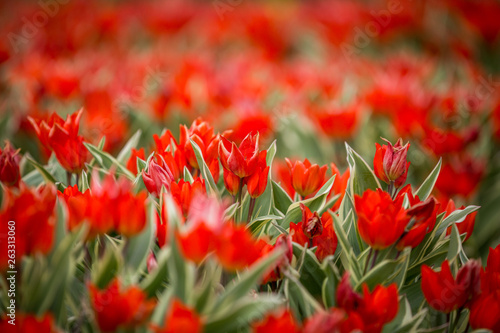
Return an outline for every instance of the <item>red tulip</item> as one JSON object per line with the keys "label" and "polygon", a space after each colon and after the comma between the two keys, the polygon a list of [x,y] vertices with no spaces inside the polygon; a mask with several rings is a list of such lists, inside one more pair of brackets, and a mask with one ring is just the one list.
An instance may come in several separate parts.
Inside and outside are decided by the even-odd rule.
{"label": "red tulip", "polygon": [[241,178],[247,177],[255,173],[257,167],[259,154],[259,134],[257,133],[253,135],[249,134],[243,141],[238,148],[234,142],[231,142],[222,136],[219,146],[219,154],[220,160],[224,168]]}
{"label": "red tulip", "polygon": [[210,126],[208,122],[204,121],[200,118],[197,118],[191,125],[189,129],[184,125],[180,125],[180,129],[179,146],[183,151],[189,164],[192,168],[199,169],[199,166],[190,141],[193,140],[199,147],[207,165],[210,165],[212,161],[217,160],[218,147],[220,139],[218,135],[214,135],[213,127]]}
{"label": "red tulip", "polygon": [[37,189],[27,187],[24,183],[20,183],[20,188],[7,188],[3,200],[2,208],[0,211],[0,271],[5,270],[7,267],[9,256],[8,246],[10,238],[9,231],[15,227],[15,264],[20,264],[23,256],[30,255],[37,253],[46,254],[50,251],[53,245],[54,229],[56,221],[55,208],[57,191],[54,186],[49,184]]}
{"label": "red tulip", "polygon": [[255,173],[245,179],[246,185],[247,185],[247,189],[251,198],[256,198],[262,195],[267,187],[269,170],[269,166],[266,166],[263,168],[259,166]]}
{"label": "red tulip", "polygon": [[170,192],[177,203],[178,203],[182,210],[183,215],[187,216],[193,198],[201,194],[206,194],[205,182],[202,178],[198,177],[191,183],[183,180],[179,180],[178,182],[172,182],[170,185]]}
{"label": "red tulip", "polygon": [[422,279],[421,286],[425,297],[430,306],[439,311],[447,313],[462,307],[469,298],[475,294],[479,281],[480,264],[471,260],[459,270],[456,279],[453,278],[447,259],[442,263],[440,272],[433,271],[429,266],[423,265],[421,269],[422,271]]}
{"label": "red tulip", "polygon": [[445,196],[450,197],[458,195],[464,198],[468,198],[475,193],[479,183],[480,183],[484,173],[484,165],[476,160],[474,160],[470,157],[463,157],[452,162],[443,163],[440,173],[435,185],[437,190]]}
{"label": "red tulip", "polygon": [[403,142],[400,138],[394,146],[387,140],[383,139],[389,144],[380,146],[377,142],[376,145],[376,151],[374,159],[374,171],[376,176],[383,181],[387,183],[393,182],[395,187],[398,188],[405,183],[408,169],[410,164],[407,160],[407,152],[410,145],[408,143],[403,146]]}
{"label": "red tulip", "polygon": [[481,295],[477,300],[475,300],[472,304],[470,308],[470,313],[469,322],[472,328],[477,329],[487,329],[491,330],[495,333],[500,332],[500,316],[498,315],[500,312],[500,289],[488,294]]}
{"label": "red tulip", "polygon": [[174,299],[171,304],[169,309],[166,314],[164,326],[162,327],[153,326],[154,332],[159,333],[175,333],[179,332],[188,333],[195,333],[202,332],[203,326],[202,320],[195,310],[185,305],[178,299]]}
{"label": "red tulip", "polygon": [[146,187],[149,192],[157,197],[160,195],[163,186],[168,191],[172,182],[174,178],[172,173],[168,167],[163,167],[157,163],[154,159],[151,159],[147,171],[143,170],[142,174],[144,183]]}
{"label": "red tulip", "polygon": [[83,144],[84,138],[78,135],[79,125],[83,109],[80,109],[79,111],[67,117],[66,122],[54,112],[47,122],[44,120],[36,120],[30,117],[28,118],[34,128],[37,135],[41,143],[48,149],[54,152],[62,167],[69,172],[78,173],[84,168],[84,164],[87,160],[89,155],[88,151]]}
{"label": "red tulip", "polygon": [[20,158],[19,154],[20,149],[16,150],[12,147],[8,141],[6,141],[3,151],[0,147],[0,182],[3,182],[5,185],[18,187],[21,178],[19,166]]}
{"label": "red tulip", "polygon": [[321,261],[329,255],[333,255],[336,251],[338,240],[333,228],[333,219],[327,211],[320,218],[317,212],[312,213],[309,208],[302,204],[301,203],[302,217],[302,221],[297,224],[293,223],[290,223],[290,235],[293,241],[301,245],[309,244],[310,247],[317,246],[315,254],[317,258]]}
{"label": "red tulip", "polygon": [[340,107],[334,107],[319,109],[313,109],[309,112],[323,133],[325,133],[329,138],[338,139],[343,139],[343,140],[351,138],[357,128],[360,112],[360,107],[359,102],[351,105]]}
{"label": "red tulip", "polygon": [[127,169],[135,175],[137,175],[138,172],[137,167],[137,159],[139,158],[143,160],[145,160],[145,153],[144,148],[139,148],[141,149],[137,150],[134,148],[131,149],[131,154],[127,162],[126,167]]}
{"label": "red tulip", "polygon": [[261,239],[255,239],[248,230],[245,225],[236,225],[232,223],[226,223],[221,231],[217,236],[216,241],[216,251],[215,253],[219,261],[224,268],[229,271],[235,271],[243,269],[251,265],[263,256],[267,243]]}
{"label": "red tulip", "polygon": [[437,208],[436,201],[432,196],[423,202],[419,202],[419,198],[417,197],[411,201],[418,202],[414,204],[412,202],[410,207],[407,211],[407,215],[411,218],[407,228],[399,242],[397,243],[396,247],[400,252],[406,247],[416,248],[421,243],[426,235],[432,231],[435,225],[437,213]]}
{"label": "red tulip", "polygon": [[176,237],[179,246],[182,253],[185,258],[198,264],[202,262],[208,254],[215,250],[216,237],[212,229],[204,223],[199,223],[184,231],[177,232]]}
{"label": "red tulip", "polygon": [[293,187],[296,192],[304,198],[316,192],[324,184],[327,167],[326,165],[320,167],[316,164],[312,165],[307,158],[303,161],[305,162],[297,161],[293,164],[287,159],[285,159],[289,168],[291,177],[291,182]]}
{"label": "red tulip", "polygon": [[394,283],[387,287],[378,285],[370,292],[366,284],[363,284],[363,295],[356,293],[352,288],[349,281],[349,274],[345,273],[337,289],[337,296],[336,294],[337,305],[350,314],[355,313],[361,317],[364,325],[363,332],[372,333],[377,333],[382,331],[383,326],[393,320],[396,316],[398,312],[399,304],[397,287]]}
{"label": "red tulip", "polygon": [[131,329],[146,323],[156,304],[155,300],[148,300],[145,293],[136,286],[131,286],[127,288],[123,288],[119,280],[115,278],[106,288],[101,290],[97,287],[91,284],[88,285],[91,302],[97,324],[102,332],[113,332],[119,329]]}
{"label": "red tulip", "polygon": [[404,198],[400,196],[393,201],[388,193],[378,189],[376,191],[370,190],[366,190],[363,194],[363,196],[355,195],[355,207],[358,218],[358,228],[361,238],[370,246],[376,250],[384,249],[395,243],[403,234],[410,219],[402,205]]}
{"label": "red tulip", "polygon": [[0,331],[8,333],[52,333],[61,332],[57,328],[53,316],[49,313],[47,313],[42,316],[37,316],[33,314],[17,313],[15,319],[15,326],[8,322],[12,319],[4,316],[0,317]]}
{"label": "red tulip", "polygon": [[297,333],[301,332],[300,325],[294,318],[292,313],[288,310],[283,310],[273,313],[269,313],[260,321],[252,325],[254,333],[267,333],[280,332]]}
{"label": "red tulip", "polygon": [[[474,229],[477,212],[474,212],[467,215],[463,221],[454,223],[457,227],[460,234],[466,233],[466,236],[463,242],[467,241],[471,236]],[[445,217],[449,216],[452,212],[456,210],[454,201],[450,198],[447,205],[445,210],[446,212]],[[452,228],[450,225],[447,229],[446,234],[450,236]],[[466,207],[463,205],[458,209],[463,209]]]}
{"label": "red tulip", "polygon": [[231,172],[223,168],[223,178],[225,186],[227,190],[231,195],[236,196],[240,190],[241,180],[241,178],[240,178]]}

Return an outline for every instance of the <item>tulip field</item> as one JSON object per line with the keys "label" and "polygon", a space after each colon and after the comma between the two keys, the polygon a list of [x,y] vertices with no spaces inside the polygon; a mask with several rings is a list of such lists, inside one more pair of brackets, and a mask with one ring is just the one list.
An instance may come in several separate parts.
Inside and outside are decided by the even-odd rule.
{"label": "tulip field", "polygon": [[22,1],[8,0],[0,2],[0,332],[189,332],[346,333],[351,332],[500,333],[500,2],[496,0],[315,0],[311,1],[189,0],[54,0]]}

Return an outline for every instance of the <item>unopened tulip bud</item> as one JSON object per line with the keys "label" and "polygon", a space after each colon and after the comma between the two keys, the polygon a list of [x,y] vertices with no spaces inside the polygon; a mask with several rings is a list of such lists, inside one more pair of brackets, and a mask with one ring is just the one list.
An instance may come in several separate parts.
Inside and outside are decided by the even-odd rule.
{"label": "unopened tulip bud", "polygon": [[147,172],[144,171],[142,172],[144,184],[149,192],[157,197],[161,193],[161,189],[163,186],[168,190],[172,181],[174,180],[173,175],[167,166],[163,167],[158,164],[153,158],[149,164]]}
{"label": "unopened tulip bud", "polygon": [[20,175],[19,163],[20,157],[18,154],[20,150],[14,150],[8,141],[6,141],[4,149],[0,149],[0,181],[9,186],[15,186],[19,185]]}
{"label": "unopened tulip bud", "polygon": [[407,173],[410,164],[407,160],[407,152],[409,148],[409,142],[403,146],[403,140],[400,138],[394,146],[387,140],[383,139],[389,144],[380,146],[377,142],[376,145],[376,151],[374,159],[374,172],[378,178],[387,183],[393,182],[395,187],[398,188],[406,181]]}

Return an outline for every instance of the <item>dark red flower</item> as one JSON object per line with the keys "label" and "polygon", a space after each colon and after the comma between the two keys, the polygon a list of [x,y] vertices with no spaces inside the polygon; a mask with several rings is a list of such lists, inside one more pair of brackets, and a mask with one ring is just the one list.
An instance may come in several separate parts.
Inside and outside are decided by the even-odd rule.
{"label": "dark red flower", "polygon": [[449,266],[448,259],[442,263],[440,272],[435,272],[428,265],[423,265],[421,269],[422,275],[422,280],[421,285],[424,296],[431,307],[441,312],[448,313],[463,306],[467,300],[475,294],[479,281],[480,264],[471,260],[458,271],[456,279],[454,279]]}
{"label": "dark red flower", "polygon": [[0,182],[2,182],[8,186],[13,186],[17,187],[21,178],[19,166],[20,159],[20,155],[18,155],[20,149],[16,150],[12,147],[8,141],[6,141],[3,151],[0,147]]}
{"label": "dark red flower", "polygon": [[435,185],[437,190],[444,195],[448,197],[452,197],[456,195],[467,198],[474,194],[483,176],[484,171],[484,167],[482,163],[475,161],[470,157],[461,157],[463,158],[453,160],[453,162],[447,162],[443,163],[440,173]]}
{"label": "dark red flower", "polygon": [[376,151],[374,159],[374,171],[376,176],[383,181],[387,183],[393,182],[395,187],[398,188],[405,183],[408,169],[410,164],[407,160],[407,152],[410,146],[408,143],[403,146],[403,142],[400,138],[394,146],[387,139],[382,139],[389,144],[380,146],[377,142],[376,145]]}

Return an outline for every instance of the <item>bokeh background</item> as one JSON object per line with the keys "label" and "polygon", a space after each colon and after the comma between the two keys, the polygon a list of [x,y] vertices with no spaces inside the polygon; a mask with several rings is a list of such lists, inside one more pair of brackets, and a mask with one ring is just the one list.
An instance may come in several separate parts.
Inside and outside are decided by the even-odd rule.
{"label": "bokeh background", "polygon": [[[3,1],[0,6],[0,139],[9,141],[40,161],[47,161],[48,153],[40,146],[27,117],[44,118],[53,110],[63,116],[84,107],[81,134],[95,145],[105,135],[107,152],[116,153],[135,131],[142,129],[141,146],[150,151],[152,135],[168,128],[177,136],[179,123],[189,124],[199,116],[208,121],[219,131],[238,142],[251,131],[258,130],[264,140],[263,147],[276,138],[278,147],[277,178],[284,157],[307,158],[318,164],[335,163],[342,172],[347,166],[344,142],[348,143],[371,163],[376,142],[382,143],[381,137],[394,141],[400,137],[411,143],[409,183],[420,184],[439,159],[443,159],[442,173],[436,185],[435,194],[444,205],[450,197],[458,204],[480,204],[473,237],[465,243],[468,255],[485,257],[488,247],[500,243],[500,2],[496,0],[471,1],[467,0],[281,1],[222,0],[206,1],[129,1],[73,0]],[[23,165],[25,173],[31,166]]]}

